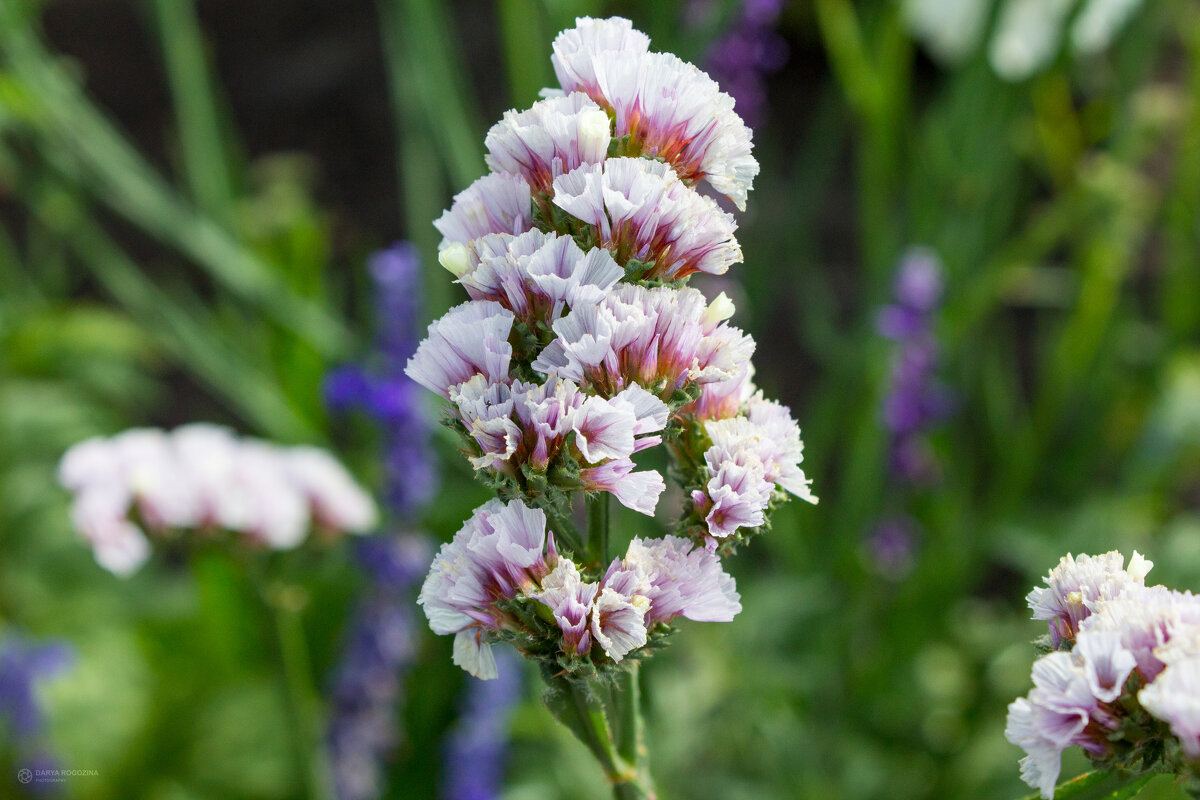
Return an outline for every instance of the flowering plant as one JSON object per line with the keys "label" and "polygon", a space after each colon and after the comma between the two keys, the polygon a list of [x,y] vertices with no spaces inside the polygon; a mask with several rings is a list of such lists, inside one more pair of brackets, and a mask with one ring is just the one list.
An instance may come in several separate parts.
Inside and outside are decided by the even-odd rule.
{"label": "flowering plant", "polygon": [[71,513],[73,524],[92,546],[97,563],[117,575],[128,575],[142,566],[151,554],[151,537],[165,544],[180,539],[189,546],[227,535],[253,549],[291,550],[302,544],[311,531],[326,534],[365,533],[376,521],[375,503],[339,462],[323,449],[309,446],[284,447],[251,437],[239,438],[228,429],[207,423],[190,423],[168,432],[152,428],[133,428],[111,437],[94,437],[75,444],[64,454],[59,466],[59,482],[73,494]]}
{"label": "flowering plant", "polygon": [[[455,635],[454,662],[479,678],[497,677],[491,644],[507,641],[540,665],[551,711],[585,743],[600,762],[619,797],[653,797],[638,709],[638,663],[670,634],[673,620],[730,621],[742,609],[734,581],[720,559],[767,526],[771,509],[790,494],[815,502],[803,472],[800,433],[787,408],[764,398],[751,384],[754,341],[727,321],[735,310],[723,294],[711,301],[684,283],[693,273],[723,274],[742,258],[732,215],[701,189],[708,187],[743,208],[758,166],[751,154],[751,135],[727,96],[705,73],[670,54],[650,52],[649,39],[624,19],[580,19],[554,41],[552,63],[561,85],[528,110],[508,112],[486,137],[488,174],[460,193],[436,224],[443,237],[439,259],[471,296],[432,324],[405,371],[416,381],[448,401],[446,424],[458,434],[476,475],[499,496],[480,507],[435,559],[419,598],[434,632]],[[673,533],[657,539],[634,537],[622,557],[610,552],[609,497],[635,512],[654,516],[667,483],[657,470],[636,468],[635,455],[663,444],[672,462],[669,474],[684,490]],[[586,502],[586,537],[574,524],[580,496]]]}
{"label": "flowering plant", "polygon": [[1191,795],[1200,794],[1200,596],[1144,583],[1152,564],[1135,551],[1127,567],[1119,551],[1096,556],[1065,556],[1045,579],[1046,588],[1036,588],[1026,597],[1035,619],[1049,622],[1049,631],[1038,643],[1045,652],[1032,667],[1033,691],[1010,704],[1006,737],[1028,753],[1021,761],[1021,777],[1048,799],[1055,796],[1061,756],[1068,747],[1080,746],[1099,772],[1137,775],[1120,796],[1129,797],[1156,773],[1179,773]]}

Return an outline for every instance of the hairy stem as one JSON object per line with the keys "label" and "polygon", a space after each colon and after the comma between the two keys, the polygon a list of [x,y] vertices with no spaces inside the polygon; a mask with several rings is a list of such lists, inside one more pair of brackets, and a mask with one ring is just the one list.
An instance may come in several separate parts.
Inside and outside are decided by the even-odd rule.
{"label": "hairy stem", "polygon": [[587,547],[589,559],[602,567],[606,566],[610,560],[609,545],[609,493],[603,492],[593,497],[589,497],[587,501],[588,533]]}
{"label": "hairy stem", "polygon": [[613,701],[610,707],[613,716],[612,727],[616,734],[617,751],[621,758],[633,771],[628,779],[615,782],[613,787],[615,800],[630,800],[637,798],[644,800],[653,800],[656,796],[649,772],[648,751],[645,740],[644,721],[641,713],[639,665],[634,661],[627,672],[622,675],[612,696]]}

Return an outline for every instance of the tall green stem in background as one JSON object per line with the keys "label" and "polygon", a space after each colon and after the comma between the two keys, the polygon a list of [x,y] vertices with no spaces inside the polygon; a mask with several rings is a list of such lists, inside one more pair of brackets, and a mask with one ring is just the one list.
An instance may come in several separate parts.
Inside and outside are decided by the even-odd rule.
{"label": "tall green stem in background", "polygon": [[153,7],[158,27],[163,56],[175,108],[184,174],[193,200],[199,209],[226,225],[232,222],[234,192],[230,176],[228,155],[224,146],[214,87],[194,4],[191,0],[154,0]]}
{"label": "tall green stem in background", "polygon": [[278,640],[282,678],[293,723],[292,727],[294,746],[309,800],[332,800],[332,779],[323,744],[319,697],[313,685],[312,672],[302,620],[304,597],[296,587],[268,587],[264,596],[270,611],[273,625]]}
{"label": "tall green stem in background", "polygon": [[186,202],[88,98],[74,79],[45,48],[34,31],[31,13],[24,3],[0,2],[0,63],[14,80],[9,89],[19,93],[20,122],[39,138],[39,148],[55,171],[86,189],[92,197],[201,267],[217,284],[273,320],[327,358],[341,358],[350,347],[353,339],[346,326],[326,309],[290,290],[277,270],[239,242],[224,227]]}
{"label": "tall green stem in background", "polygon": [[899,174],[901,130],[908,99],[911,67],[911,43],[900,20],[899,4],[886,4],[876,25],[876,34],[868,44],[854,5],[848,0],[817,0],[815,8],[818,27],[834,73],[861,127],[861,145],[856,165],[859,194],[859,226],[862,254],[873,290],[881,287],[901,244],[900,229],[895,220],[895,200]]}

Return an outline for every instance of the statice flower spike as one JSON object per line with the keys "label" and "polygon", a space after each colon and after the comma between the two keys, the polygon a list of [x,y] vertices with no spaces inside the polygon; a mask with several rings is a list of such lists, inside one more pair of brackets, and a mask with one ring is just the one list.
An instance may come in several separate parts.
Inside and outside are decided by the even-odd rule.
{"label": "statice flower spike", "polygon": [[730,622],[742,610],[734,579],[724,571],[718,558],[685,538],[669,535],[659,539],[643,539],[637,536],[632,540],[624,558],[611,563],[603,581],[605,585],[621,585],[625,593],[645,596],[650,604],[646,614],[646,625],[668,623],[680,616],[700,622]]}
{"label": "statice flower spike", "polygon": [[812,503],[818,502],[799,464],[803,458],[803,448],[798,427],[787,408],[764,398],[760,391],[747,403],[744,415],[704,422],[704,430],[712,445],[704,452],[706,485],[693,491],[691,497],[695,511],[707,524],[706,541],[710,549],[715,549],[719,540],[728,538],[742,528],[756,528],[764,524],[766,512],[776,495],[777,488]]}
{"label": "statice flower spike", "polygon": [[649,266],[640,277],[674,282],[697,272],[720,275],[744,258],[734,235],[737,223],[711,199],[700,194],[680,180],[679,175],[666,163],[639,158],[612,158],[601,164],[584,165],[553,180],[553,203],[592,228],[593,235],[625,265],[631,258]]}
{"label": "statice flower spike", "polygon": [[618,284],[599,305],[575,307],[551,326],[555,336],[531,364],[536,371],[574,381],[582,387],[609,397],[635,384],[667,400],[691,386],[731,379],[754,352],[753,339],[708,313],[710,306],[698,290]]}
{"label": "statice flower spike", "polygon": [[442,263],[450,268],[472,299],[498,302],[523,322],[549,325],[560,316],[565,306],[597,304],[625,273],[606,250],[594,249],[585,253],[571,237],[532,230],[514,237],[504,234],[491,234],[475,240],[469,245],[456,245],[442,251]]}
{"label": "statice flower spike", "polygon": [[1189,758],[1200,759],[1200,659],[1193,658],[1169,666],[1148,686],[1138,693],[1138,700],[1150,713],[1168,723],[1173,734],[1177,737],[1184,752]]}
{"label": "statice flower spike", "polygon": [[435,559],[418,598],[436,634],[455,634],[454,662],[478,678],[493,678],[496,673],[495,660],[485,636],[487,632],[502,629],[509,621],[508,615],[498,604],[536,586],[555,565],[547,563],[545,514],[518,501],[506,504],[493,499],[478,509],[450,543],[443,545]]}
{"label": "statice flower spike", "polygon": [[[580,18],[574,32],[563,32],[554,44],[556,73],[565,92],[583,91],[614,114],[614,136],[627,137],[633,153],[665,159],[685,180],[706,180],[741,210],[760,167],[751,154],[752,132],[734,111],[734,100],[701,70],[669,53],[648,52],[618,33],[627,22],[618,18],[602,22]],[[601,29],[605,35],[590,35]]]}
{"label": "statice flower spike", "polygon": [[[757,394],[752,383],[754,340],[729,323],[735,309],[724,293],[711,300],[682,284],[697,271],[719,276],[743,259],[733,217],[695,186],[702,179],[742,208],[757,170],[749,130],[733,110],[733,101],[706,74],[669,54],[655,53],[627,20],[582,18],[555,40],[552,62],[561,86],[527,111],[511,111],[487,134],[487,164],[494,171],[458,195],[436,225],[443,235],[439,260],[472,298],[434,323],[406,367],[409,377],[448,401],[445,420],[482,483],[500,497],[481,506],[435,558],[418,599],[435,633],[455,636],[453,661],[475,677],[494,678],[505,671],[491,645],[507,642],[540,665],[549,709],[595,753],[619,796],[654,796],[644,756],[638,731],[637,664],[656,650],[680,617],[705,622],[729,621],[742,609],[735,585],[716,552],[719,539],[727,555],[751,533],[765,528],[772,508],[792,495],[816,502],[802,470],[799,428],[787,409]],[[675,529],[686,536],[634,540],[623,558],[611,560],[610,500],[652,517],[667,484],[659,470],[639,468],[642,452],[665,448],[690,502]],[[573,522],[580,494],[587,505],[586,540]]]}
{"label": "statice flower spike", "polygon": [[628,19],[617,17],[602,19],[583,17],[576,19],[576,27],[560,32],[554,41],[551,62],[557,78],[563,87],[576,87],[589,94],[599,94],[600,82],[597,73],[603,63],[624,59],[648,53],[650,38],[634,28]]}

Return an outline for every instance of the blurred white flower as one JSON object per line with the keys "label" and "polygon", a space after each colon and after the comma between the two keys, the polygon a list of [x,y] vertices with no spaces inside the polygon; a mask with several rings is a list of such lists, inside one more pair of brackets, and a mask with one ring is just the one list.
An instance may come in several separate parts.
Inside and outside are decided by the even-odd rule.
{"label": "blurred white flower", "polygon": [[[1081,55],[1093,55],[1106,49],[1142,5],[1140,0],[999,0],[988,49],[989,62],[999,77],[1012,82],[1022,81],[1046,68],[1057,56],[1063,44],[1065,27],[1069,24],[1069,43],[1074,52]],[[984,37],[987,20],[993,7],[992,0],[903,0],[902,9],[905,22],[914,37],[922,42],[936,59],[953,64],[969,58]]]}
{"label": "blurred white flower", "polygon": [[376,523],[375,503],[336,460],[323,450],[310,447],[286,448],[252,438],[238,439],[231,431],[215,425],[193,424],[168,432],[155,429],[131,429],[109,439],[91,438],[69,449],[59,464],[59,482],[74,493],[71,515],[74,526],[92,545],[97,562],[114,574],[129,575],[147,560],[152,548],[145,532],[229,530],[272,549],[290,549],[299,545],[314,525],[331,531],[361,533]]}

